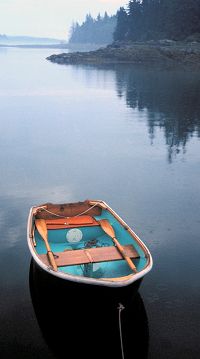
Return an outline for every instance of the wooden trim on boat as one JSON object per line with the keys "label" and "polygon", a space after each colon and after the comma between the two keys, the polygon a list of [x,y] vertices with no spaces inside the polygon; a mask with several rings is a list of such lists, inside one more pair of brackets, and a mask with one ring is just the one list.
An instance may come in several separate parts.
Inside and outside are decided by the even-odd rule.
{"label": "wooden trim on boat", "polygon": [[[55,255],[55,261],[57,266],[60,267],[71,265],[77,265],[84,264],[101,262],[110,261],[122,260],[123,258],[122,256],[115,246],[105,247],[91,248],[76,250],[67,250],[63,252],[58,252],[54,253]],[[127,245],[122,247],[124,251],[129,258],[140,258],[137,252],[132,245]],[[48,256],[46,254],[38,255],[42,262],[49,266]]]}
{"label": "wooden trim on boat", "polygon": [[97,205],[92,208],[91,207],[90,202],[87,200],[83,202],[72,203],[66,204],[56,204],[48,203],[35,207],[35,212],[34,214],[36,219],[49,219],[61,217],[61,218],[68,217],[80,216],[81,214],[85,214],[87,211],[90,216],[97,216],[101,215],[102,209],[101,207]]}
{"label": "wooden trim on boat", "polygon": [[77,216],[61,218],[47,219],[45,219],[46,225],[47,225],[47,229],[62,229],[66,228],[83,227],[88,226],[86,227],[95,226],[99,226],[99,222],[98,222],[91,216],[87,215],[83,215],[81,216]]}
{"label": "wooden trim on boat", "polygon": [[132,273],[126,276],[113,278],[114,277],[110,278],[102,278],[100,279],[104,281],[107,282],[105,281],[112,282],[117,282],[126,281],[130,279],[134,276],[135,276],[135,273]]}

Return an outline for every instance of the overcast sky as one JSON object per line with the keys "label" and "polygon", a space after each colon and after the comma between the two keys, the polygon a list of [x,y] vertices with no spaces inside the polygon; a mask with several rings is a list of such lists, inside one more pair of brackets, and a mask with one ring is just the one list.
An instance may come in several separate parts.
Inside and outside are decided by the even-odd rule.
{"label": "overcast sky", "polygon": [[27,35],[45,37],[52,37],[61,39],[65,39],[69,29],[73,21],[83,22],[86,14],[90,12],[93,17],[96,17],[99,12],[103,15],[106,10],[109,15],[114,14],[120,6],[125,6],[128,1],[124,0],[50,0],[0,0],[0,34],[15,35]]}

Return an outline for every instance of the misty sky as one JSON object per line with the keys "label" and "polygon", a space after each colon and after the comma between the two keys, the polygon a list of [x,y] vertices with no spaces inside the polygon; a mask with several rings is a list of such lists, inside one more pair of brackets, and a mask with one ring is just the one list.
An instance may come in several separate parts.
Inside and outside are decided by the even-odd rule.
{"label": "misty sky", "polygon": [[73,21],[81,22],[84,20],[86,13],[90,12],[93,17],[96,17],[99,12],[103,15],[106,10],[109,15],[114,14],[120,6],[125,6],[128,1],[124,0],[44,0],[0,0],[0,34],[15,35],[27,35],[45,37],[52,37],[61,39],[65,39],[68,31]]}

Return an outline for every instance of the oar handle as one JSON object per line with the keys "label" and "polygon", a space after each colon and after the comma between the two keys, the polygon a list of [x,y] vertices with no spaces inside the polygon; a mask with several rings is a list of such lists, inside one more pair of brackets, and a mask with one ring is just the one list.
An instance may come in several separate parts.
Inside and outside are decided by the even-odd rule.
{"label": "oar handle", "polygon": [[134,264],[131,260],[130,257],[128,257],[125,253],[124,249],[115,237],[112,238],[112,239],[119,251],[127,262],[131,269],[135,272],[137,272],[136,266]]}
{"label": "oar handle", "polygon": [[49,260],[54,270],[57,271],[58,270],[57,265],[55,261],[54,256],[51,250],[49,251],[48,249],[47,253]]}
{"label": "oar handle", "polygon": [[57,265],[55,261],[55,259],[50,246],[48,242],[47,238],[43,238],[46,246],[47,251],[47,255],[49,259],[50,263],[55,271],[57,271],[58,270]]}

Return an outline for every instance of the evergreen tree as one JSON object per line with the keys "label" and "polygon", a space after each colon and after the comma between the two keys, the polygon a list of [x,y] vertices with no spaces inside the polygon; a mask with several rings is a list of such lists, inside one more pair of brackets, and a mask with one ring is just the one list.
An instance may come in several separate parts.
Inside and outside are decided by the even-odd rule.
{"label": "evergreen tree", "polygon": [[142,5],[140,1],[141,0],[130,0],[128,6],[128,25],[129,23],[128,32],[128,39],[135,40],[139,39],[141,37],[143,17],[142,14]]}
{"label": "evergreen tree", "polygon": [[103,44],[107,44],[112,43],[113,39],[113,33],[116,26],[116,16],[108,16],[107,11],[102,18],[99,13],[96,19],[92,18],[91,14],[87,14],[84,22],[80,26],[78,23],[72,24],[70,35],[69,43],[78,43]]}
{"label": "evergreen tree", "polygon": [[200,0],[130,0],[126,10],[122,7],[117,13],[117,24],[114,36],[114,40],[122,40],[127,39],[135,41],[139,40],[161,39],[165,38],[177,40],[182,40],[194,34],[199,34],[200,38]]}
{"label": "evergreen tree", "polygon": [[127,38],[128,26],[128,15],[124,8],[125,7],[120,7],[120,8],[117,13],[117,22],[115,30],[113,36],[115,41],[116,40],[124,40]]}

